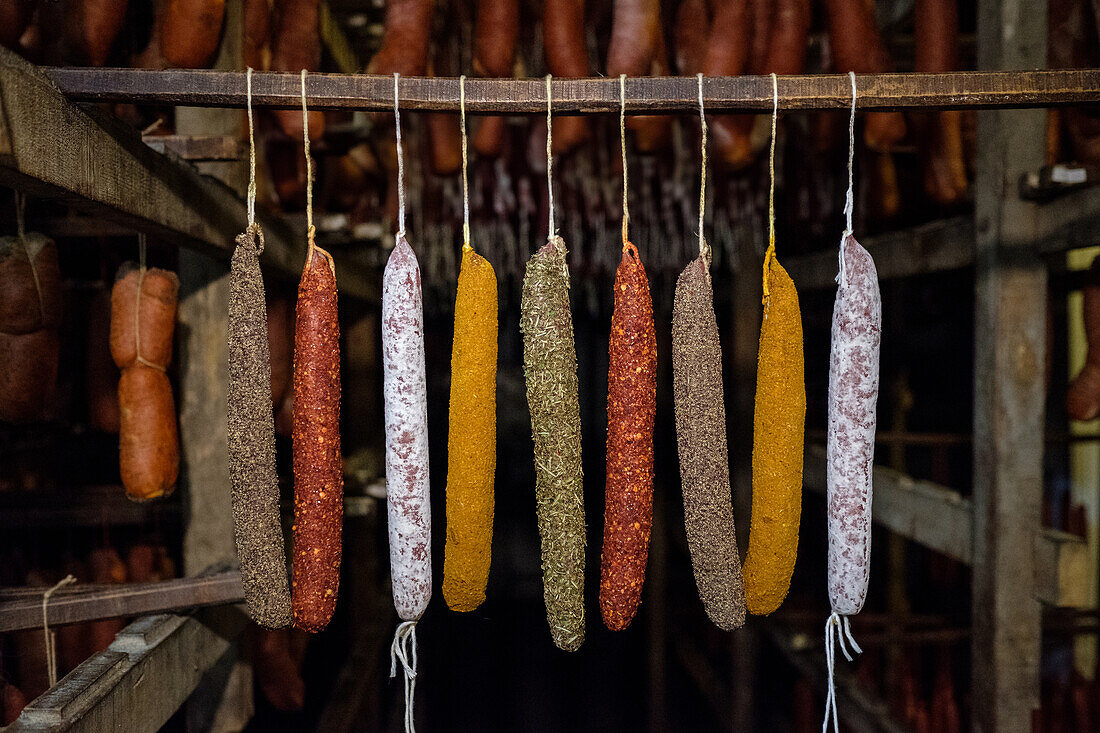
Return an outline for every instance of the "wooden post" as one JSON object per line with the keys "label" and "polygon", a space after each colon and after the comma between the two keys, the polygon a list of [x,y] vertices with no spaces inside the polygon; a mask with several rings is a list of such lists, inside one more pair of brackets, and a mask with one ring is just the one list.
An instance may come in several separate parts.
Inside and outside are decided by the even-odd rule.
{"label": "wooden post", "polygon": [[[1018,199],[1017,183],[1021,174],[1044,164],[1045,112],[1037,110],[979,112],[978,153],[975,192],[976,242],[974,408],[973,668],[973,730],[985,733],[1031,732],[1032,711],[1039,705],[1041,617],[1035,582],[1035,540],[1040,528],[1045,400],[1047,277],[1045,266],[1032,247],[1037,235],[1036,205]],[[1017,69],[1045,67],[1047,2],[1043,0],[979,0],[978,56],[981,69]]]}

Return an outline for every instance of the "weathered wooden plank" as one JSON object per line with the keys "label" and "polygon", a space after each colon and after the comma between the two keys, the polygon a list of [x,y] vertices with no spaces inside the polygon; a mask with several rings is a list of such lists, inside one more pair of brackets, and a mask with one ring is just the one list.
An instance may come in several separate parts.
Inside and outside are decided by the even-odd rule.
{"label": "weathered wooden plank", "polygon": [[[50,626],[109,618],[126,617],[197,607],[235,603],[244,600],[239,571],[233,570],[209,575],[156,582],[95,586],[90,588],[80,585],[59,590],[51,596],[47,609]],[[42,627],[42,592],[38,591],[12,600],[0,602],[0,632]]]}
{"label": "weathered wooden plank", "polygon": [[226,608],[204,612],[194,617],[161,615],[140,619],[122,631],[108,650],[96,654],[67,675],[55,686],[27,706],[15,723],[3,729],[7,732],[57,730],[98,732],[112,730],[142,733],[157,731],[190,695],[205,674],[231,647],[233,640],[245,626],[246,618],[238,608]]}
{"label": "weathered wooden plank", "polygon": [[248,155],[247,147],[238,137],[229,135],[149,135],[143,137],[143,141],[150,147],[158,152],[169,151],[185,160],[194,161],[236,161]]}
{"label": "weathered wooden plank", "polygon": [[[857,74],[858,108],[863,109],[1016,107],[1076,104],[1100,100],[1100,70],[1076,70],[924,74]],[[44,71],[73,101],[122,101],[170,105],[245,107],[246,96],[245,73],[201,70],[170,70],[50,68]],[[382,110],[393,109],[393,78],[388,76],[340,74],[311,74],[306,84],[310,108],[327,110],[342,109]],[[465,84],[466,110],[471,113],[545,113],[546,89],[543,79],[470,79]],[[698,90],[696,77],[637,77],[626,80],[626,112],[665,113],[698,111]],[[778,76],[780,110],[847,109],[852,101],[848,75]],[[770,111],[774,102],[771,76],[706,77],[703,90],[705,108],[714,111]],[[619,79],[610,78],[554,79],[551,91],[554,111],[565,115],[617,112],[620,104]],[[459,110],[459,79],[452,77],[408,77],[401,81],[400,104],[404,110]],[[300,107],[301,83],[298,73],[256,72],[252,82],[254,106],[289,108]]]}
{"label": "weathered wooden plank", "polygon": [[[246,226],[245,201],[228,187],[172,157],[158,153],[142,142],[139,132],[112,121],[103,113],[81,109],[65,98],[39,69],[9,51],[0,47],[0,120],[0,183],[39,197],[58,199],[90,215],[114,221],[172,245],[197,249],[226,260],[231,253],[235,237]],[[265,233],[264,264],[288,276],[297,278],[305,258],[305,234],[268,212],[256,212]],[[337,260],[341,291],[356,297],[377,298],[377,285],[351,260]]]}
{"label": "weathered wooden plank", "polygon": [[[973,565],[975,548],[973,502],[955,491],[932,482],[913,478],[901,472],[876,465],[873,470],[874,498],[872,509],[872,520],[898,534],[965,564]],[[1082,607],[1087,605],[1084,596],[1085,578],[1088,571],[1087,544],[1082,538],[1054,529],[1040,527],[1034,535],[1034,598],[1048,605],[1062,607]],[[820,494],[825,493],[825,451],[820,445],[808,447],[805,458],[804,489]]]}

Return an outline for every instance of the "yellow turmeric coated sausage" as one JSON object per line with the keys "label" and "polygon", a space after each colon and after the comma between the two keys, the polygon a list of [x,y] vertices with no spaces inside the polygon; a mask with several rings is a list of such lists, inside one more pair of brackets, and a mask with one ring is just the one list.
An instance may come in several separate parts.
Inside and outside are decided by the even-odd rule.
{"label": "yellow turmeric coated sausage", "polygon": [[495,398],[498,320],[496,278],[491,264],[469,248],[463,252],[456,299],[449,415],[448,468],[446,496],[446,537],[443,594],[448,607],[456,611],[473,611],[484,601],[490,563],[494,512],[494,478],[496,463],[496,441]]}
{"label": "yellow turmeric coated sausage", "polygon": [[759,345],[752,464],[752,505],[749,544],[743,571],[746,601],[749,612],[755,615],[769,614],[780,606],[787,594],[797,554],[801,501],[805,417],[806,405],[802,327],[797,291],[786,272],[773,257],[769,270],[770,297],[765,307]]}

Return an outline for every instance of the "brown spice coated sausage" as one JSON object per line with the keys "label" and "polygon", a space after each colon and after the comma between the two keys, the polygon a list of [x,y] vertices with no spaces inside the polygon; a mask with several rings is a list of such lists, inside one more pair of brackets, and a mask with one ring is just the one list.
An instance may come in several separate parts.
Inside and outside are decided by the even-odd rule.
{"label": "brown spice coated sausage", "polygon": [[0,237],[0,332],[15,335],[29,333],[44,328],[58,328],[61,315],[61,283],[56,243],[43,235],[29,232],[21,239],[17,237]]}
{"label": "brown spice coated sausage", "polygon": [[[321,43],[319,25],[319,0],[281,0],[277,8],[272,45],[271,69],[276,71],[301,72],[301,70],[314,71],[319,68],[321,60]],[[274,114],[281,130],[293,140],[301,142],[303,138],[303,126],[301,110],[275,110]],[[320,139],[324,132],[324,113],[312,110],[309,114],[309,135],[311,141]]]}
{"label": "brown spice coated sausage", "polygon": [[[859,73],[888,72],[892,67],[887,50],[876,25],[873,6],[862,0],[825,0],[830,47],[833,55],[833,69],[841,74],[851,71]],[[906,134],[905,118],[898,112],[867,113],[864,134],[864,142],[874,150],[884,151],[900,141]]]}
{"label": "brown spice coated sausage", "polygon": [[170,382],[166,374],[160,370],[143,366],[133,366],[122,370],[119,384],[120,424],[120,473],[128,497],[139,502],[172,494],[178,477],[179,459],[178,436],[174,401]]}
{"label": "brown spice coated sausage", "polygon": [[272,9],[269,0],[243,0],[242,37],[242,60],[245,66],[258,70],[266,69],[270,62],[270,49],[272,17]]}
{"label": "brown spice coated sausage", "polygon": [[340,429],[340,401],[341,393],[339,328],[337,310],[337,282],[331,258],[323,249],[312,247],[299,285],[294,358],[293,468],[295,483],[295,497],[292,602],[295,627],[305,631],[319,632],[327,626],[335,608],[338,593],[342,548],[343,499],[343,470]]}
{"label": "brown spice coated sausage", "polygon": [[169,0],[161,25],[161,47],[166,60],[173,66],[181,68],[203,68],[208,66],[219,46],[225,11],[225,0]]}
{"label": "brown spice coated sausage", "polygon": [[56,329],[43,329],[28,334],[11,335],[0,332],[0,420],[10,422],[27,422],[40,418],[56,384],[59,356],[59,338]]}
{"label": "brown spice coated sausage", "polygon": [[405,76],[422,76],[427,68],[432,13],[434,4],[433,0],[387,0],[382,45],[367,67],[367,73],[392,76],[395,72]]}
{"label": "brown spice coated sausage", "polygon": [[[110,343],[112,356],[118,368],[126,368],[140,363],[139,359],[165,370],[172,359],[173,335],[178,299],[179,280],[175,273],[157,268],[148,268],[143,275],[139,267],[134,262],[126,262],[119,268],[111,297],[111,326]],[[137,350],[140,340],[140,356]],[[136,330],[140,326],[140,335]]]}
{"label": "brown spice coated sausage", "polygon": [[[923,128],[921,137],[924,186],[926,193],[936,202],[943,205],[955,204],[967,195],[967,179],[962,141],[961,114],[957,109],[918,114]],[[914,11],[915,53],[915,72],[944,72],[957,70],[958,0],[917,0]]]}
{"label": "brown spice coated sausage", "polygon": [[614,287],[615,303],[610,333],[607,411],[607,464],[605,506],[599,601],[604,624],[611,630],[623,630],[630,624],[639,606],[644,582],[652,518],[653,460],[653,431],[656,402],[656,346],[652,304],[646,273],[636,248],[628,243],[617,271]]}
{"label": "brown spice coated sausage", "polygon": [[[585,5],[584,0],[556,0],[543,3],[543,21],[544,47],[548,71],[555,77],[566,78],[588,77],[590,70],[584,21]],[[563,155],[575,149],[587,140],[590,133],[588,121],[582,116],[564,116],[553,120],[552,154]]]}

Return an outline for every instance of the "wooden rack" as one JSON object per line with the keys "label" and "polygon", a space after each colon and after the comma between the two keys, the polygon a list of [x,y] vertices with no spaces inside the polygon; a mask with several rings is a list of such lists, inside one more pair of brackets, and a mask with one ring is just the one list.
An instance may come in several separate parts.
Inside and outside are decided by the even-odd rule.
{"label": "wooden rack", "polygon": [[[1052,71],[856,74],[858,109],[1034,107],[1076,104],[1100,100],[1100,70],[1056,70]],[[242,108],[246,105],[246,73],[225,71],[76,68],[49,68],[45,72],[70,100],[84,102],[116,102]],[[356,109],[380,111],[394,108],[394,81],[392,77],[348,74],[309,74],[305,84],[309,107],[316,110]],[[473,113],[546,113],[546,88],[544,79],[469,79],[465,83],[466,111]],[[694,77],[638,77],[625,80],[625,104],[627,113],[670,113],[698,111],[698,80]],[[777,82],[781,110],[846,109],[852,104],[851,81],[847,75],[778,76]],[[772,111],[773,88],[771,76],[704,77],[703,102],[707,111]],[[600,114],[620,110],[620,81],[612,78],[554,79],[551,84],[552,109],[561,114]],[[459,110],[459,78],[449,77],[408,77],[399,82],[399,103],[403,110]],[[302,85],[299,73],[255,72],[252,76],[252,104],[258,107],[301,108]]]}

